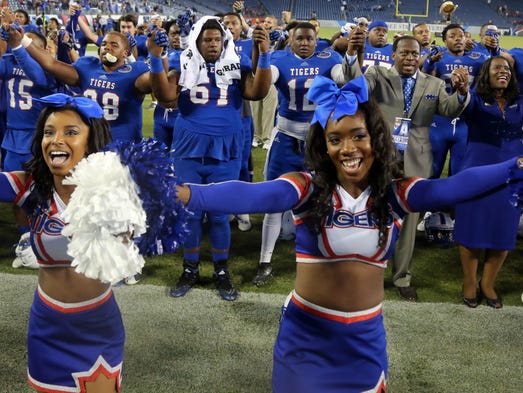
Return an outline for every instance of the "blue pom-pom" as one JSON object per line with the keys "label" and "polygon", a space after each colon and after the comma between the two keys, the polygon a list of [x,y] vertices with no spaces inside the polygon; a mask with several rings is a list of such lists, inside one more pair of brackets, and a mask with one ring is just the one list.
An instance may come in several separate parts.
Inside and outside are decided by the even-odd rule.
{"label": "blue pom-pom", "polygon": [[141,254],[149,256],[174,252],[183,242],[188,231],[187,218],[191,213],[186,210],[182,203],[176,200],[176,185],[181,183],[176,180],[174,164],[164,144],[152,137],[135,142],[123,141],[115,141],[106,146],[104,150],[116,152],[119,156],[121,162],[129,168],[132,177],[138,187],[138,193],[147,216],[147,232],[135,240]]}

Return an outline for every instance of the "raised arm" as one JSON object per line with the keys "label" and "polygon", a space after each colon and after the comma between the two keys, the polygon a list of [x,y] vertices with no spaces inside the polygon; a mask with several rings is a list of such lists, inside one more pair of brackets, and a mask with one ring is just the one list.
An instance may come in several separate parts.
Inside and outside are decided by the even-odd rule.
{"label": "raised arm", "polygon": [[70,17],[72,18],[76,18],[79,27],[83,34],[93,43],[99,47],[103,37],[100,36],[93,31],[83,18],[80,18],[81,6],[77,5],[70,5],[69,9]]}
{"label": "raised arm", "polygon": [[69,85],[74,86],[78,85],[79,81],[79,76],[77,70],[72,65],[59,61],[50,54],[33,43],[31,39],[25,36],[21,39],[21,43],[26,49],[33,59],[37,61],[45,71],[51,74],[61,81]]}
{"label": "raised arm", "polygon": [[250,37],[249,31],[251,30],[252,33],[252,28],[248,25],[243,15],[243,12],[245,8],[244,5],[244,1],[235,1],[233,4],[233,11],[237,13],[239,16],[241,21],[242,27],[242,32],[248,37]]}
{"label": "raised arm", "polygon": [[150,69],[151,69],[149,77],[150,85],[153,93],[158,100],[162,102],[171,102],[176,100],[179,94],[178,81],[179,74],[175,72],[168,74],[168,63],[167,58],[164,54],[166,50],[166,45],[168,45],[168,40],[167,36],[163,30],[154,30],[147,40],[147,46],[150,56]]}
{"label": "raised arm", "polygon": [[343,70],[345,75],[345,79],[347,82],[361,75],[361,69],[363,62],[363,56],[365,49],[365,44],[366,34],[365,30],[358,28],[353,28],[349,33],[347,45],[347,50],[343,60]]}
{"label": "raised arm", "polygon": [[271,66],[270,68],[269,37],[267,32],[262,26],[257,26],[253,31],[253,58],[257,63],[256,67],[252,66],[255,71],[254,75],[246,73],[242,77],[242,84],[243,98],[250,100],[259,100],[264,98],[268,93],[271,83]]}
{"label": "raised arm", "polygon": [[21,44],[22,37],[24,36],[23,31],[10,27],[9,34],[8,44],[12,47],[12,52],[18,63],[22,68],[29,79],[39,86],[48,87],[48,78],[40,64],[30,56],[26,50]]}

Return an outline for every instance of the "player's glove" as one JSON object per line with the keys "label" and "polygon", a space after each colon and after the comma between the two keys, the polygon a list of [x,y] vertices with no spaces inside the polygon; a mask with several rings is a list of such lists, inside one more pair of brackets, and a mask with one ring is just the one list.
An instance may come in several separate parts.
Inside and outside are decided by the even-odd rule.
{"label": "player's glove", "polygon": [[125,35],[129,41],[130,47],[131,48],[135,47],[137,44],[135,37],[129,32],[126,32]]}
{"label": "player's glove", "polygon": [[437,55],[441,52],[441,48],[439,46],[435,45],[435,41],[433,41],[431,45],[429,56],[430,57],[436,56]]}
{"label": "player's glove", "polygon": [[358,26],[354,23],[349,22],[342,26],[340,30],[343,36],[346,37],[347,37],[349,33],[352,29],[357,27]]}
{"label": "player's glove", "polygon": [[187,25],[191,23],[194,12],[193,13],[192,9],[188,8],[183,14],[179,15],[176,21],[176,23],[181,29]]}
{"label": "player's glove", "polygon": [[288,32],[285,30],[281,30],[277,29],[279,30],[272,30],[269,34],[269,38],[271,42],[285,41],[289,36]]}
{"label": "player's glove", "polygon": [[163,30],[159,30],[156,34],[154,38],[155,43],[159,46],[163,48],[162,53],[162,57],[166,55],[167,53],[167,47],[168,49],[170,43],[169,40],[167,33]]}

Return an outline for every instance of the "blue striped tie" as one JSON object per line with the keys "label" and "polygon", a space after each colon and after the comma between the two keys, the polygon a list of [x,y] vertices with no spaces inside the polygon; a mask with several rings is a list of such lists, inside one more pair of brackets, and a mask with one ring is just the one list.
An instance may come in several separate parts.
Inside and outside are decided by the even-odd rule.
{"label": "blue striped tie", "polygon": [[402,77],[403,90],[404,98],[405,103],[404,110],[407,115],[411,107],[415,81],[414,78],[410,77]]}

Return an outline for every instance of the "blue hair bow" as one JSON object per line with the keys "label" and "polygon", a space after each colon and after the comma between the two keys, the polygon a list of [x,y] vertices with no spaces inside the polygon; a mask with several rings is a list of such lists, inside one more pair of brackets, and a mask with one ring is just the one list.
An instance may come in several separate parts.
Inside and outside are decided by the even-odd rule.
{"label": "blue hair bow", "polygon": [[69,105],[76,109],[80,114],[90,122],[90,118],[95,118],[99,119],[103,117],[103,110],[96,101],[82,96],[73,97],[62,93],[57,93],[55,94],[49,95],[35,100],[42,103],[46,106],[59,107]]}
{"label": "blue hair bow", "polygon": [[361,76],[350,81],[341,88],[338,88],[335,82],[331,79],[318,75],[315,78],[309,89],[307,96],[309,100],[317,104],[311,124],[318,122],[325,129],[328,119],[332,112],[332,119],[336,120],[343,116],[356,114],[359,104],[368,101],[368,87],[365,78]]}

